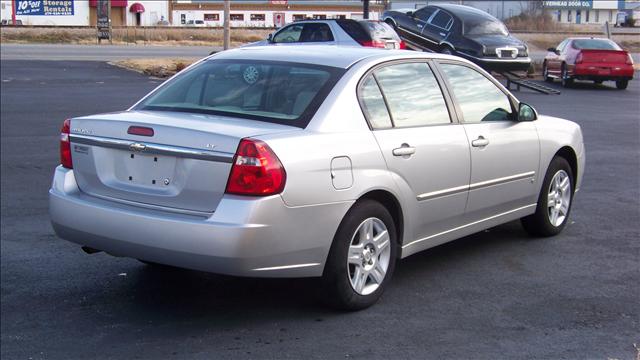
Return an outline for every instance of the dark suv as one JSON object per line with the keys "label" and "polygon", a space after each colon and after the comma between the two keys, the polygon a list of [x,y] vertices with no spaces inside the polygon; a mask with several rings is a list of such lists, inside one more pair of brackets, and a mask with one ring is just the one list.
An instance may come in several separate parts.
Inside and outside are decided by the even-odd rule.
{"label": "dark suv", "polygon": [[469,6],[448,4],[426,6],[414,11],[403,12],[399,11],[386,11],[382,17],[384,21],[394,27],[403,40],[411,47],[460,56],[474,62],[488,70],[498,71],[512,71],[527,70],[531,63],[528,53],[528,49],[525,43],[511,35],[503,23],[486,12]]}

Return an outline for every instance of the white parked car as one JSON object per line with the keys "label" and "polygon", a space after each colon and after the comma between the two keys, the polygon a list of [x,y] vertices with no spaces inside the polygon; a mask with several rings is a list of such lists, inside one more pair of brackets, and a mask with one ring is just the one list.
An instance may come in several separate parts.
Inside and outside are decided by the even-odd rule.
{"label": "white parked car", "polygon": [[397,260],[423,250],[519,218],[528,232],[542,237],[558,234],[568,223],[572,200],[583,179],[585,159],[581,127],[567,120],[537,115],[532,107],[519,101],[496,80],[474,64],[454,56],[404,51],[329,46],[244,48],[218,53],[177,74],[126,111],[65,120],[61,135],[61,164],[55,171],[50,194],[50,216],[57,235],[83,246],[87,252],[103,251],[155,263],[226,274],[260,277],[323,277],[328,299],[343,308],[360,309],[375,303],[389,282]]}

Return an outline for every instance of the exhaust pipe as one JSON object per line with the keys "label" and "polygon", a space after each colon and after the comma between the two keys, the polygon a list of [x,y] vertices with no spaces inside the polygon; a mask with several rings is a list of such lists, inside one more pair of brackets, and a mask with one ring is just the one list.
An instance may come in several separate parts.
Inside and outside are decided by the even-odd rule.
{"label": "exhaust pipe", "polygon": [[91,255],[92,254],[101,252],[101,250],[100,250],[85,246],[82,246],[81,249],[86,253]]}

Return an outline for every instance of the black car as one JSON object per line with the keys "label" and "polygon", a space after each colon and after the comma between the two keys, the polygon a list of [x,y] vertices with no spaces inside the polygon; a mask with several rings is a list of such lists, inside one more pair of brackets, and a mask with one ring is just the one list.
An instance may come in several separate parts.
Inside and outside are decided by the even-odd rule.
{"label": "black car", "polygon": [[498,71],[523,71],[528,69],[531,63],[526,44],[509,33],[505,25],[499,20],[484,11],[469,6],[449,4],[441,4],[428,6],[412,11],[386,11],[383,15],[383,20],[394,27],[400,36],[411,47],[460,56],[478,64],[487,70]]}

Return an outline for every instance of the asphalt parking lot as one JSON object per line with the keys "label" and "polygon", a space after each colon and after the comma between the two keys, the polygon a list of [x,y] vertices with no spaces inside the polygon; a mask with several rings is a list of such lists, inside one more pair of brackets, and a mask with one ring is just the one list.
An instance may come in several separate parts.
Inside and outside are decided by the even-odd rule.
{"label": "asphalt parking lot", "polygon": [[631,82],[628,91],[617,91],[612,83],[599,86],[584,82],[556,97],[525,91],[515,94],[545,114],[573,119],[582,126],[587,150],[587,168],[582,190],[576,195],[571,223],[560,236],[548,239],[529,238],[516,221],[415,255],[400,262],[390,287],[376,306],[354,314],[331,311],[316,300],[314,280],[274,280],[235,278],[184,270],[152,268],[131,259],[109,257],[104,254],[86,255],[76,245],[57,239],[48,223],[47,192],[58,157],[58,136],[62,120],[72,116],[125,109],[160,82],[98,62],[3,60],[1,66],[1,359],[160,358],[251,358],[298,359],[317,358],[366,359],[419,358],[442,359],[585,359],[634,359],[640,346],[640,179],[640,79]]}

